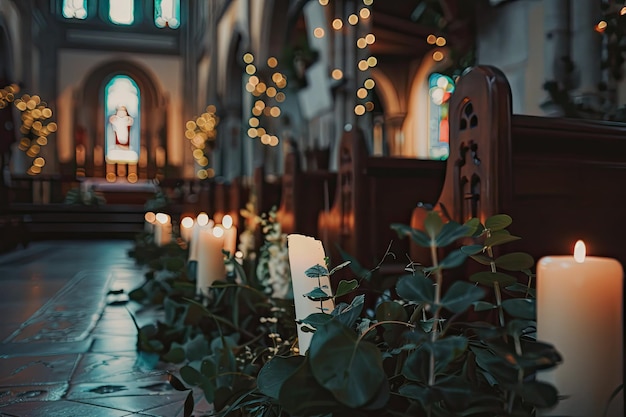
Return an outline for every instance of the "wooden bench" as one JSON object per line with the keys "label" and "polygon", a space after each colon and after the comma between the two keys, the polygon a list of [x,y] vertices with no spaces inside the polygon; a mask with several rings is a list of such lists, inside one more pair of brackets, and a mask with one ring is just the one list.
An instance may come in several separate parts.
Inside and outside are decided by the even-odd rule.
{"label": "wooden bench", "polygon": [[145,211],[142,205],[112,205],[90,206],[59,204],[36,205],[30,204],[13,204],[10,209],[13,216],[19,215],[23,220],[29,236],[32,240],[48,239],[49,240],[97,238],[123,238],[130,239],[144,230],[144,217]]}
{"label": "wooden bench", "polygon": [[393,263],[385,262],[392,270],[401,269],[407,262],[406,254],[410,251],[407,239],[398,239],[397,234],[389,227],[393,223],[406,223],[418,202],[425,201],[436,201],[443,183],[445,172],[445,161],[439,161],[389,157],[369,157],[364,137],[361,131],[354,129],[344,133],[339,145],[336,194],[332,208],[319,216],[317,236],[321,237],[333,264],[341,262],[337,246],[355,258],[367,268],[374,267],[382,259],[389,244],[393,241],[391,250],[399,256]]}
{"label": "wooden bench", "polygon": [[[546,255],[571,254],[576,239],[585,240],[589,254],[616,258],[626,265],[626,249],[623,242],[626,235],[626,223],[623,219],[626,201],[626,124],[608,122],[512,115],[510,87],[504,75],[496,68],[484,66],[474,68],[460,78],[450,104],[450,152],[445,180],[439,199],[422,201],[442,203],[452,219],[462,222],[471,217],[485,218],[498,213],[507,213],[514,219],[509,231],[523,238],[507,246],[512,250],[524,250],[537,259]],[[412,226],[419,228],[422,211],[418,209],[413,212]]]}
{"label": "wooden bench", "polygon": [[317,164],[308,164],[314,168],[303,172],[300,160],[300,155],[295,147],[289,146],[284,158],[284,171],[281,181],[281,200],[277,215],[284,233],[297,233],[312,236],[318,236],[317,219],[320,213],[330,208],[334,197],[336,181],[336,174],[324,169],[319,169]]}

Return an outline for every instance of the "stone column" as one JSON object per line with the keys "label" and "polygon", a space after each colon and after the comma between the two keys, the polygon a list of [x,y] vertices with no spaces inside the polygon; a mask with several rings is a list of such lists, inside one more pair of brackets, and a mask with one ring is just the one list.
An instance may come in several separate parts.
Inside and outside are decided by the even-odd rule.
{"label": "stone column", "polygon": [[[570,4],[569,0],[544,0],[544,29],[545,33],[544,64],[545,82],[556,82],[560,90],[566,86],[571,86],[571,70],[569,62],[571,61],[570,46]],[[548,96],[542,107],[547,114],[554,116],[562,115],[562,110],[554,104]]]}
{"label": "stone column", "polygon": [[572,98],[578,103],[597,109],[601,105],[598,94],[598,84],[601,80],[601,61],[602,35],[596,32],[594,28],[601,18],[600,6],[599,2],[590,0],[580,1],[571,1],[572,12],[571,29],[572,27],[571,42],[572,58],[579,78]]}

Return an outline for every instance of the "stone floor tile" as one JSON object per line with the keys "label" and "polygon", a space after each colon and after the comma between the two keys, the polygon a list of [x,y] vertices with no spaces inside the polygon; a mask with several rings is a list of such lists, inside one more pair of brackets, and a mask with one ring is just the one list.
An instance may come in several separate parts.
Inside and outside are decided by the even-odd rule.
{"label": "stone floor tile", "polygon": [[184,404],[186,393],[175,391],[173,393],[161,395],[140,395],[118,396],[113,396],[102,398],[92,398],[81,400],[76,400],[82,403],[122,410],[134,413],[143,412],[141,413],[151,414],[153,409],[159,407],[172,407],[176,409],[176,413]]}
{"label": "stone floor tile", "polygon": [[137,330],[133,321],[129,314],[125,318],[113,319],[107,319],[101,318],[96,325],[92,333],[93,334],[107,336],[105,335],[126,336],[137,336]]}
{"label": "stone floor tile", "polygon": [[22,357],[0,358],[0,386],[10,386],[36,384],[40,383],[45,384],[69,381],[73,371],[74,371],[79,355],[73,354],[68,355],[62,355],[35,357]]}
{"label": "stone floor tile", "polygon": [[62,400],[60,401],[49,401],[43,402],[37,401],[11,404],[5,407],[0,408],[0,416],[13,417],[110,417],[120,417],[127,416],[129,412],[119,410],[71,401]]}
{"label": "stone floor tile", "polygon": [[72,377],[72,383],[81,383],[104,382],[108,383],[134,381],[163,381],[166,377],[167,369],[151,369],[143,363],[137,355],[133,353],[128,355],[96,354],[91,353],[83,356],[79,362]]}
{"label": "stone floor tile", "polygon": [[0,387],[0,406],[16,403],[35,401],[59,401],[65,394],[69,387],[69,383],[59,383],[57,384],[48,384],[26,385],[6,387],[8,386]]}
{"label": "stone floor tile", "polygon": [[167,376],[163,375],[162,381],[131,381],[104,383],[83,383],[71,385],[67,394],[66,398],[71,400],[82,401],[94,399],[99,399],[107,397],[148,396],[157,396],[166,394],[173,395],[178,392],[171,387],[167,380]]}
{"label": "stone floor tile", "polygon": [[129,352],[133,352],[137,350],[137,337],[135,336],[100,335],[95,335],[91,350],[92,353],[110,353]]}
{"label": "stone floor tile", "polygon": [[75,342],[59,343],[8,343],[0,344],[0,358],[8,358],[16,356],[42,356],[81,353],[88,352],[93,342],[94,341],[90,338]]}

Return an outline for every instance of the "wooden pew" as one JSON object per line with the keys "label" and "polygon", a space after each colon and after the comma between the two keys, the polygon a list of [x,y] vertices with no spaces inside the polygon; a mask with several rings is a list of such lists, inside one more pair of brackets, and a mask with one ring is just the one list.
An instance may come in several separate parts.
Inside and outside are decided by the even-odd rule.
{"label": "wooden pew", "polygon": [[344,133],[340,142],[336,194],[334,203],[330,211],[320,215],[318,223],[318,236],[322,237],[327,254],[330,254],[332,265],[342,261],[337,249],[337,245],[367,268],[375,267],[382,258],[389,244],[393,241],[391,250],[398,256],[394,263],[384,262],[393,271],[401,270],[406,263],[409,246],[407,239],[399,239],[390,227],[392,223],[406,223],[417,203],[423,201],[435,201],[442,187],[445,170],[445,161],[438,161],[388,157],[373,157],[368,155],[365,139],[361,131],[355,129]]}
{"label": "wooden pew", "polygon": [[[299,153],[294,146],[288,146],[284,159],[284,171],[281,182],[282,188],[280,205],[277,215],[281,225],[283,233],[297,233],[312,236],[318,236],[317,221],[319,214],[331,206],[335,192],[336,174],[323,169],[314,169],[303,171],[301,166]],[[314,164],[314,168],[319,166]]]}
{"label": "wooden pew", "polygon": [[[512,250],[524,250],[537,259],[546,255],[572,254],[575,240],[584,239],[590,254],[617,258],[626,266],[626,248],[624,244],[626,224],[623,220],[626,201],[626,124],[570,119],[512,115],[510,87],[504,75],[496,68],[483,66],[474,68],[460,78],[450,104],[450,140],[451,152],[448,160],[445,182],[438,200],[454,220],[462,222],[471,217],[485,218],[498,213],[506,213],[512,217],[511,233],[520,236],[522,240],[506,245]],[[414,227],[420,227],[421,210],[415,210],[411,223]]]}

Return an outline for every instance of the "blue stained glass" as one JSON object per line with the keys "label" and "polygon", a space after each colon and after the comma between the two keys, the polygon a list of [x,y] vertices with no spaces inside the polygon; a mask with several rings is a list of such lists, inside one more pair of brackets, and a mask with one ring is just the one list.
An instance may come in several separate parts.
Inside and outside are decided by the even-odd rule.
{"label": "blue stained glass", "polygon": [[133,79],[124,75],[119,75],[112,78],[110,82],[105,86],[105,102],[104,111],[106,135],[105,159],[107,163],[113,163],[134,164],[138,162],[140,149],[140,90]]}

